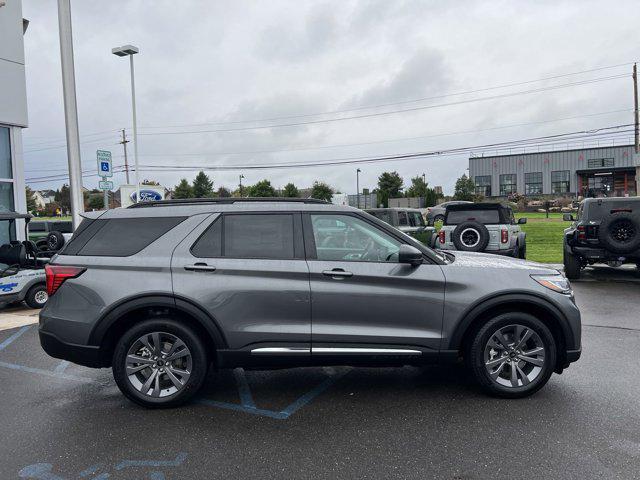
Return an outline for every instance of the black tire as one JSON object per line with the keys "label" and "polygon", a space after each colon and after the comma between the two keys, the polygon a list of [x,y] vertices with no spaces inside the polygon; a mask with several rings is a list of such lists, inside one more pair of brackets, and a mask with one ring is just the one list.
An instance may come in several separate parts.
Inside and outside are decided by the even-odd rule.
{"label": "black tire", "polygon": [[47,246],[50,251],[57,251],[61,249],[65,243],[65,239],[62,233],[58,231],[53,231],[48,234],[46,238]]}
{"label": "black tire", "polygon": [[525,260],[526,258],[526,239],[522,244],[521,246],[519,243],[518,248],[518,258]]}
{"label": "black tire", "polygon": [[564,248],[563,253],[564,275],[570,280],[575,280],[580,278],[581,271],[582,267],[582,263],[580,257],[572,254],[565,249]]}
{"label": "black tire", "polygon": [[490,238],[487,228],[483,224],[473,221],[468,221],[457,225],[452,234],[452,239],[455,246],[459,251],[463,251],[480,252],[485,250],[489,242]]}
{"label": "black tire", "polygon": [[616,212],[605,217],[601,223],[598,230],[598,238],[600,242],[604,247],[612,252],[620,254],[624,254],[632,252],[640,248],[640,216],[636,213],[620,212]]}
{"label": "black tire", "polygon": [[[533,394],[545,385],[555,369],[557,354],[556,342],[550,330],[539,320],[533,316],[525,313],[514,312],[499,315],[493,318],[480,327],[475,333],[469,344],[465,357],[466,362],[473,376],[483,391],[493,396],[505,398],[522,398]],[[509,328],[513,325],[523,326],[525,330],[530,329],[534,332],[544,349],[544,356],[543,365],[539,367],[531,366],[532,369],[540,368],[533,379],[527,380],[528,384],[524,384],[522,375],[518,374],[517,386],[506,386],[491,378],[490,374],[485,364],[485,351],[490,347],[489,342],[494,333],[503,328]],[[512,366],[508,364],[499,368],[509,378]],[[521,372],[526,371],[526,362],[518,361],[518,367],[522,366]],[[509,383],[510,380],[499,377],[500,380]],[[533,369],[529,374],[534,374]]]}
{"label": "black tire", "polygon": [[[147,320],[135,325],[126,332],[122,336],[117,342],[112,359],[112,370],[115,381],[122,393],[130,400],[142,406],[149,408],[167,408],[179,406],[190,400],[201,388],[207,375],[208,363],[206,348],[203,342],[191,328],[171,318],[157,318]],[[191,355],[191,366],[190,375],[180,390],[165,397],[154,397],[142,393],[131,383],[126,372],[127,356],[131,347],[142,337],[153,332],[159,332],[177,337],[186,347]],[[168,377],[165,373],[165,381],[168,381]]]}
{"label": "black tire", "polygon": [[48,300],[48,296],[46,286],[46,284],[43,283],[32,286],[27,292],[24,301],[30,308],[39,309],[43,308]]}

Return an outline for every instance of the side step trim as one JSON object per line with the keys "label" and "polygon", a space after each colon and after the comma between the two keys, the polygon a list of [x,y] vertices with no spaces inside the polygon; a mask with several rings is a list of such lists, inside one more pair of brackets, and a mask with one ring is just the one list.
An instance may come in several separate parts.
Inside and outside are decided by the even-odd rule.
{"label": "side step trim", "polygon": [[312,350],[312,354],[363,354],[368,355],[372,354],[393,355],[420,355],[423,353],[418,350],[389,348],[371,348],[365,347],[361,348],[353,347],[314,347]]}
{"label": "side step trim", "polygon": [[296,354],[310,354],[311,352],[310,348],[302,347],[266,347],[262,348],[258,348],[251,350],[251,355],[263,355]]}

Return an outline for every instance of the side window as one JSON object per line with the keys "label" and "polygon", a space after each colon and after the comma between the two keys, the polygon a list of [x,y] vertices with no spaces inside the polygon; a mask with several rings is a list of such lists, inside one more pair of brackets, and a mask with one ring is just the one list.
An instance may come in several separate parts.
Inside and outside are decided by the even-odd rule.
{"label": "side window", "polygon": [[417,212],[411,212],[409,213],[409,217],[410,225],[413,227],[418,227],[425,226],[425,223],[423,218],[421,214]]}
{"label": "side window", "polygon": [[397,262],[401,242],[390,236],[385,232],[370,224],[356,217],[347,215],[311,214],[311,221],[318,260],[329,261],[339,260],[346,261],[381,262]]}
{"label": "side window", "polygon": [[241,258],[294,259],[294,237],[293,216],[289,214],[248,214],[246,215],[224,215],[224,257]]}
{"label": "side window", "polygon": [[398,214],[398,222],[399,226],[407,226],[408,224],[407,213],[403,211],[399,211]]}
{"label": "side window", "polygon": [[222,216],[219,216],[200,237],[196,242],[191,249],[191,252],[194,256],[202,258],[214,257],[218,257],[222,256]]}

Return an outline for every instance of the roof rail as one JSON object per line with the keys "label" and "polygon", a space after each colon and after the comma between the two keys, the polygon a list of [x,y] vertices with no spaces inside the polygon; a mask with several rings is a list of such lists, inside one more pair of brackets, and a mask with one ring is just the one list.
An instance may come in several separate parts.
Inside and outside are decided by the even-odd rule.
{"label": "roof rail", "polygon": [[308,198],[307,199],[301,198],[267,197],[243,197],[239,198],[231,197],[219,197],[215,198],[199,198],[177,199],[172,199],[153,201],[145,201],[131,205],[126,208],[139,208],[182,205],[220,204],[230,204],[248,202],[261,202],[270,203],[274,202],[291,203],[320,204],[328,204],[330,203],[320,199]]}

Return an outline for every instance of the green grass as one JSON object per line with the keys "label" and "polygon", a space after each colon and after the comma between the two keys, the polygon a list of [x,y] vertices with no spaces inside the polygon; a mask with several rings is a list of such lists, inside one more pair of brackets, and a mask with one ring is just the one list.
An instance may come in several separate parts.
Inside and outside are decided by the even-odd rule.
{"label": "green grass", "polygon": [[523,231],[527,233],[527,259],[530,260],[543,263],[562,263],[562,245],[563,241],[562,237],[563,231],[570,223],[562,220],[562,214],[558,213],[550,213],[547,220],[545,213],[524,213],[516,214],[516,218],[527,217],[527,224],[521,226]]}
{"label": "green grass", "polygon": [[32,221],[71,221],[73,217],[69,216],[55,217],[49,217],[44,216],[40,217],[33,217]]}

